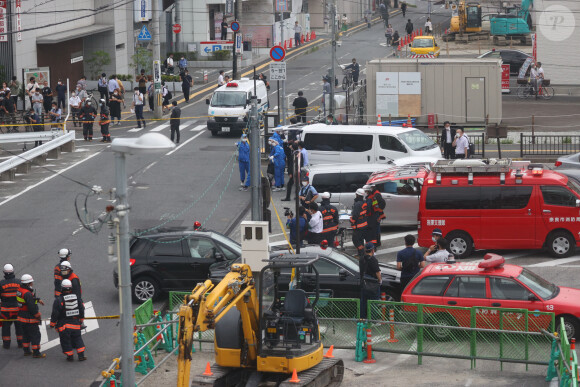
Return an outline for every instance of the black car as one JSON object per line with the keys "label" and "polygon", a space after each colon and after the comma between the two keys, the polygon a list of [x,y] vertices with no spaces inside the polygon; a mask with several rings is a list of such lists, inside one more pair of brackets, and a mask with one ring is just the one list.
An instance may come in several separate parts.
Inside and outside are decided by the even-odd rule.
{"label": "black car", "polygon": [[[300,249],[302,253],[318,254],[319,258],[314,264],[319,273],[319,284],[321,296],[326,295],[337,298],[360,298],[360,290],[359,260],[337,249],[329,248],[324,249],[317,245],[309,245]],[[392,265],[379,263],[383,280],[381,290],[386,293],[388,299],[399,300],[401,292],[400,285],[400,272]],[[237,261],[226,261],[216,263],[210,267],[210,279],[216,284],[220,282],[229,271],[231,264]],[[315,288],[315,275],[311,273],[302,273],[302,288],[307,292],[313,292]],[[270,256],[272,257],[285,254],[289,254],[288,251],[273,251]],[[282,270],[282,275],[290,278],[290,272],[284,273]],[[289,281],[282,281],[280,283],[288,283]]]}
{"label": "black car", "polygon": [[[214,263],[236,261],[241,255],[241,245],[221,234],[211,231],[205,231],[180,229],[178,230],[165,230],[133,237],[130,242],[130,252],[132,295],[135,302],[141,303],[150,298],[156,298],[163,292],[172,290],[179,291],[191,291],[198,282],[202,282],[208,279],[210,266]],[[118,288],[118,272],[114,270],[114,284]]]}
{"label": "black car", "polygon": [[480,58],[501,58],[504,65],[505,64],[510,64],[510,74],[515,75],[519,74],[520,69],[527,58],[531,57],[531,55],[519,50],[507,49],[503,50],[495,50],[489,51],[477,57]]}

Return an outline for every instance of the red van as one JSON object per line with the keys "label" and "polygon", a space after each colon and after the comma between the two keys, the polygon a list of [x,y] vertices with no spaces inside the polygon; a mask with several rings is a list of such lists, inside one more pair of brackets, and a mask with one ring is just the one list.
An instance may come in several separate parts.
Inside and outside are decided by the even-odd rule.
{"label": "red van", "polygon": [[451,252],[458,258],[468,257],[475,249],[535,249],[546,248],[556,258],[571,256],[580,241],[580,185],[575,181],[555,171],[544,169],[542,165],[501,159],[478,160],[469,159],[465,160],[441,160],[436,163],[425,180],[421,192],[418,216],[418,244],[425,248],[432,244],[431,235],[433,229],[440,228],[449,243]]}

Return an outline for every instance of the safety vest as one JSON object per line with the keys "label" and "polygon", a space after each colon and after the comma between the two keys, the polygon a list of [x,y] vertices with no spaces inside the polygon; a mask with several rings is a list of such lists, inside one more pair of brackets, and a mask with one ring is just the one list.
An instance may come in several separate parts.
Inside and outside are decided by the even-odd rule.
{"label": "safety vest", "polygon": [[23,323],[38,324],[40,317],[40,313],[37,306],[36,307],[38,301],[33,292],[27,287],[21,286],[17,292],[16,299],[19,304],[18,321]]}
{"label": "safety vest", "polygon": [[363,229],[367,227],[367,203],[363,201],[355,201],[353,208],[353,214],[358,212],[358,216],[354,217],[351,216],[351,219],[350,219],[353,229]]}
{"label": "safety vest", "polygon": [[20,287],[20,281],[14,277],[10,278],[7,278],[1,281],[0,282],[0,294],[1,306],[0,311],[5,312],[18,312],[19,306],[17,299],[16,300],[18,290]]}
{"label": "safety vest", "polygon": [[81,321],[84,317],[84,309],[82,309],[82,301],[78,299],[77,295],[73,293],[63,294],[56,299],[54,306],[50,324],[51,328],[56,326],[57,331],[61,332],[67,329],[72,329],[79,330],[82,323]]}
{"label": "safety vest", "polygon": [[320,211],[323,217],[323,229],[322,233],[332,232],[338,230],[338,224],[335,220],[337,212],[336,208],[328,203],[329,204],[325,203],[320,206]]}
{"label": "safety vest", "polygon": [[373,212],[378,215],[378,216],[377,220],[381,220],[386,218],[383,208],[381,208],[381,203],[384,208],[385,202],[380,193],[377,189],[375,192],[368,196],[371,202]]}

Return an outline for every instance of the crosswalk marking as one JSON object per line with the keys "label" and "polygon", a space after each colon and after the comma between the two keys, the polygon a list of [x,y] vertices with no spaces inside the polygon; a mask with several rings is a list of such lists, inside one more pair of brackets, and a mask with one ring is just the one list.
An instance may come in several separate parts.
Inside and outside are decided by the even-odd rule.
{"label": "crosswalk marking", "polygon": [[193,132],[194,131],[199,131],[206,128],[206,125],[199,125],[189,130]]}
{"label": "crosswalk marking", "polygon": [[150,131],[152,132],[159,132],[163,130],[168,127],[169,127],[169,123],[165,123],[167,124],[162,124],[155,128]]}
{"label": "crosswalk marking", "polygon": [[134,128],[127,131],[129,132],[138,132],[144,129],[143,127],[141,128]]}
{"label": "crosswalk marking", "polygon": [[181,125],[182,127],[186,128],[191,125],[195,123],[197,121],[192,120],[188,120],[190,121],[187,121]]}
{"label": "crosswalk marking", "polygon": [[573,256],[575,257],[571,257],[562,259],[554,259],[547,261],[535,264],[527,265],[524,266],[528,267],[545,267],[558,266],[562,264],[565,264],[573,262],[580,261],[580,256]]}
{"label": "crosswalk marking", "polygon": [[[48,335],[47,330],[50,325],[50,321],[42,321],[40,326],[41,338],[41,350],[44,351],[57,346],[60,345],[60,340],[58,337],[52,340],[48,341]],[[82,330],[80,334],[84,334],[99,328],[98,320],[94,319],[89,320],[85,320],[84,322],[86,329]],[[92,301],[90,301],[85,303],[85,317],[96,317],[95,311],[92,305]]]}

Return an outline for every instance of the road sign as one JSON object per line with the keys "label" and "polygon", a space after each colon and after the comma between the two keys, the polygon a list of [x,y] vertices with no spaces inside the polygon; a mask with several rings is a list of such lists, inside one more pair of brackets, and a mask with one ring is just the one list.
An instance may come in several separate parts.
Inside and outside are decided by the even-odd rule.
{"label": "road sign", "polygon": [[279,62],[275,63],[270,63],[269,67],[270,73],[270,80],[274,81],[285,80],[286,80],[286,63],[284,62]]}
{"label": "road sign", "polygon": [[279,46],[273,46],[270,51],[270,58],[275,61],[278,62],[282,61],[285,57],[285,51],[283,47]]}
{"label": "road sign", "polygon": [[179,24],[174,24],[173,27],[173,32],[176,33],[176,34],[181,32],[181,25]]}
{"label": "road sign", "polygon": [[154,60],[153,63],[153,78],[154,86],[157,90],[161,88],[161,62],[158,60]]}
{"label": "road sign", "polygon": [[235,44],[235,51],[237,54],[241,54],[243,52],[242,37],[241,35],[236,35]]}
{"label": "road sign", "polygon": [[235,21],[231,23],[230,28],[231,28],[233,32],[238,32],[240,28],[240,26],[238,22]]}
{"label": "road sign", "polygon": [[234,0],[226,0],[225,15],[228,16],[229,16],[233,15],[234,11]]}
{"label": "road sign", "polygon": [[151,41],[152,39],[152,37],[147,28],[145,25],[143,25],[138,36],[138,40],[141,41]]}
{"label": "road sign", "polygon": [[215,51],[223,50],[227,50],[232,51],[234,48],[234,41],[208,41],[206,42],[199,42],[199,55],[204,56],[209,56]]}

